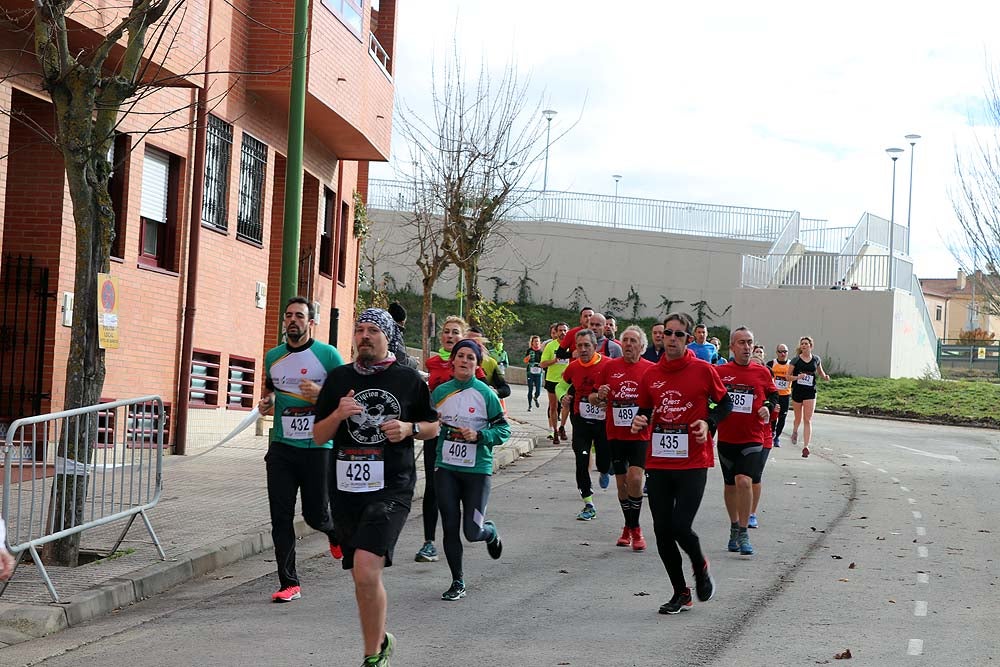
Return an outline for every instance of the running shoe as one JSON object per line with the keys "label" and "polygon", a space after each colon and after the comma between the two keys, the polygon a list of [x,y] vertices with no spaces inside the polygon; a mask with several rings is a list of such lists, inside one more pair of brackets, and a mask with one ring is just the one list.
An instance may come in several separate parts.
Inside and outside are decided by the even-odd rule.
{"label": "running shoe", "polygon": [[438,553],[432,541],[426,541],[417,553],[415,557],[415,562],[436,562],[439,558]]}
{"label": "running shoe", "polygon": [[621,535],[616,542],[616,546],[621,547],[630,547],[632,540],[632,533],[630,527],[625,526]]}
{"label": "running shoe", "polygon": [[583,521],[589,521],[597,517],[596,507],[593,504],[587,503],[581,512],[578,514],[577,519]]}
{"label": "running shoe", "polygon": [[564,440],[568,440],[568,437],[564,426],[560,426],[558,430],[559,437]]}
{"label": "running shoe", "polygon": [[640,552],[645,550],[647,546],[646,541],[642,533],[641,528],[637,526],[631,530],[632,538],[632,547],[633,551]]}
{"label": "running shoe", "polygon": [[749,540],[748,534],[745,532],[740,532],[738,539],[739,553],[742,555],[754,555],[754,549]]}
{"label": "running shoe", "polygon": [[332,557],[336,560],[340,560],[343,558],[343,554],[342,547],[338,544],[332,544],[332,542],[329,546],[329,550]]}
{"label": "running shoe", "polygon": [[695,586],[698,599],[703,602],[709,601],[714,597],[715,591],[715,585],[714,580],[710,573],[708,560],[706,559],[701,569],[694,572]]}
{"label": "running shoe", "polygon": [[754,512],[749,515],[748,528],[754,529],[758,529],[758,523],[757,516]]}
{"label": "running shoe", "polygon": [[362,667],[390,667],[390,663],[389,659],[394,651],[395,639],[391,633],[386,633],[384,642],[379,653],[365,658]]}
{"label": "running shoe", "polygon": [[690,589],[686,588],[681,592],[676,592],[670,601],[662,605],[659,609],[659,614],[676,614],[686,610],[690,610],[693,606]]}
{"label": "running shoe", "polygon": [[793,431],[791,435],[791,441],[793,445],[797,444],[798,437],[796,431]]}
{"label": "running shoe", "polygon": [[560,439],[558,430],[554,430],[551,439],[554,445],[556,445],[560,444]]}
{"label": "running shoe", "polygon": [[535,407],[538,408],[540,407],[539,402],[537,398],[536,397],[534,401],[535,403]]}
{"label": "running shoe", "polygon": [[801,453],[802,458],[808,458],[810,452],[808,447],[803,447],[802,450],[802,455]]}
{"label": "running shoe", "polygon": [[738,536],[739,533],[738,528],[731,528],[727,549],[731,552],[735,552],[739,551]]}
{"label": "running shoe", "polygon": [[532,409],[532,404],[530,399],[529,398],[527,410],[528,411],[530,412]]}
{"label": "running shoe", "polygon": [[281,603],[288,602],[302,598],[301,597],[301,591],[300,586],[295,585],[293,586],[288,586],[279,590],[272,595],[272,602]]}
{"label": "running shoe", "polygon": [[607,489],[610,484],[610,473],[602,472],[599,477],[599,484],[602,489]]}
{"label": "running shoe", "polygon": [[449,589],[442,594],[441,599],[448,601],[456,601],[466,596],[467,590],[463,580],[454,580]]}
{"label": "running shoe", "polygon": [[503,546],[499,533],[493,521],[488,520],[484,522],[484,526],[491,526],[493,535],[491,539],[487,539],[486,542],[487,550],[492,559],[498,559],[501,557]]}
{"label": "running shoe", "polygon": [[780,438],[776,436],[773,440],[773,446],[779,448],[780,448]]}

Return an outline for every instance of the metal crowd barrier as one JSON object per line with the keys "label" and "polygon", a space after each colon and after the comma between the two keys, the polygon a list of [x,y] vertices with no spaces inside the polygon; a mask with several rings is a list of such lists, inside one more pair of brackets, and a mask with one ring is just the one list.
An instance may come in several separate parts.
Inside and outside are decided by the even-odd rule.
{"label": "metal crowd barrier", "polygon": [[[167,558],[146,513],[158,503],[162,489],[162,464],[165,416],[163,402],[159,396],[146,396],[16,420],[8,427],[3,452],[4,473],[2,515],[7,525],[7,545],[19,564],[25,552],[30,554],[54,602],[61,601],[39,555],[39,547],[59,539],[121,520],[128,520],[108,554],[115,554],[137,517],[141,518],[162,560]],[[64,455],[75,446],[78,450],[75,460]],[[9,580],[0,589],[0,597],[7,588]],[[70,502],[55,502],[62,495]]]}

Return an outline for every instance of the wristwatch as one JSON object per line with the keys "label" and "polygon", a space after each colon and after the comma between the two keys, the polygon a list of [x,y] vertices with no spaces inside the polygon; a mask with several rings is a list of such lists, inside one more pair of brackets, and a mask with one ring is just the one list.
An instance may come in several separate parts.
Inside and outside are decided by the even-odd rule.
{"label": "wristwatch", "polygon": [[412,436],[416,436],[420,434],[420,429],[418,423],[414,422],[410,424],[412,424]]}

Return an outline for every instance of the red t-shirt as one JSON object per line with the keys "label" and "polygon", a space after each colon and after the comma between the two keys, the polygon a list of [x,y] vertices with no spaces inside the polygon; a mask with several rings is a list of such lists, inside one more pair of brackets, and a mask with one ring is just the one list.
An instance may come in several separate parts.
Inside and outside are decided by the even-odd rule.
{"label": "red t-shirt", "polygon": [[732,400],[733,408],[729,416],[719,424],[717,435],[719,441],[731,444],[759,443],[768,446],[773,444],[767,436],[770,429],[769,423],[761,420],[757,413],[769,394],[778,392],[771,374],[766,367],[752,362],[744,367],[732,361],[716,368],[716,369]]}
{"label": "red t-shirt", "polygon": [[[575,359],[568,364],[563,374],[563,380],[574,387],[573,414],[581,415],[580,403],[587,400],[590,393],[595,391],[599,384],[602,368],[607,362],[604,356],[595,353],[589,364],[584,365],[580,359]],[[582,416],[594,415],[595,411],[587,410]],[[606,411],[595,407],[598,414]],[[604,422],[604,415],[600,414],[599,420]],[[588,418],[593,421],[593,416]]]}
{"label": "red t-shirt", "polygon": [[601,365],[602,371],[598,386],[606,384],[610,387],[606,419],[606,431],[608,440],[645,440],[651,436],[649,427],[636,434],[631,433],[631,422],[637,413],[638,403],[639,384],[644,374],[655,364],[641,357],[636,363],[629,363],[623,358],[611,359]]}
{"label": "red t-shirt", "polygon": [[708,418],[709,404],[720,400],[727,393],[713,365],[697,358],[691,350],[685,350],[685,356],[672,361],[665,355],[644,374],[639,384],[638,404],[640,408],[653,409],[650,425],[652,431],[647,450],[646,470],[666,469],[670,470],[714,467],[714,446],[711,432],[704,444],[699,444],[688,432],[691,423]]}
{"label": "red t-shirt", "polygon": [[[428,373],[428,378],[427,380],[429,389],[432,393],[437,387],[453,378],[453,368],[450,359],[446,361],[438,354],[434,354],[425,360],[425,367]],[[477,366],[475,375],[477,379],[485,381],[485,374],[481,366]]]}

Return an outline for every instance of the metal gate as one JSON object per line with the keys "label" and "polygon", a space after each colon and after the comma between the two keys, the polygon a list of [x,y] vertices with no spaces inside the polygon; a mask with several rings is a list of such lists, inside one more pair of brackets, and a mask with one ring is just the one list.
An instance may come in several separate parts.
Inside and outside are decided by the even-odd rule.
{"label": "metal gate", "polygon": [[49,268],[38,265],[32,256],[14,256],[8,253],[4,255],[0,271],[0,425],[4,428],[15,419],[42,414],[42,400],[50,398],[50,394],[43,390],[44,384],[46,332],[50,299],[55,299],[55,293],[49,291]]}

